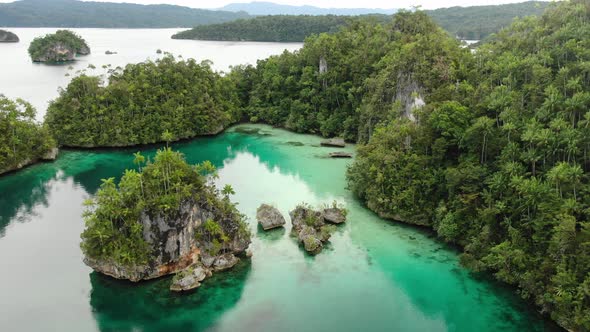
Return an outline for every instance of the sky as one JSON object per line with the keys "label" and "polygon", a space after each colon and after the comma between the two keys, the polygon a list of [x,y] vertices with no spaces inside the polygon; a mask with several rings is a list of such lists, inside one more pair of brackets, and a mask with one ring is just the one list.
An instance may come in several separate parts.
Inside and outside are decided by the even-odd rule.
{"label": "sky", "polygon": [[[522,2],[525,0],[365,0],[361,1],[357,0],[266,0],[264,1],[292,5],[309,5],[326,8],[408,8],[418,5],[425,9],[432,9],[445,7],[458,6],[492,5],[510,3]],[[160,4],[162,3],[186,6],[196,8],[218,8],[230,3],[243,2],[250,2],[253,0],[93,0],[91,1],[114,2],[126,2],[144,4]],[[12,2],[15,0],[0,0],[0,2]]]}

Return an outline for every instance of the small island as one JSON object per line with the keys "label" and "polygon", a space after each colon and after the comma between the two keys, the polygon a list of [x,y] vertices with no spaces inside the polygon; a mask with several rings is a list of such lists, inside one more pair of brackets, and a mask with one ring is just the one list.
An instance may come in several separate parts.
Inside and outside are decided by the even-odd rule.
{"label": "small island", "polygon": [[87,55],[91,52],[89,47],[85,40],[74,32],[67,30],[58,30],[56,33],[47,35],[43,37],[36,37],[31,43],[28,50],[30,56],[33,62],[37,62],[54,63],[74,61],[77,55]]}
{"label": "small island", "polygon": [[38,124],[35,120],[36,110],[31,104],[20,99],[12,100],[0,94],[0,134],[0,174],[20,169],[39,161],[52,160],[57,158],[58,151],[55,140],[51,136],[45,125]]}
{"label": "small island", "polygon": [[0,43],[15,43],[20,41],[18,36],[15,34],[11,32],[4,30],[0,29]]}
{"label": "small island", "polygon": [[221,192],[213,185],[210,174],[214,174],[215,168],[209,161],[192,167],[187,163],[181,153],[166,148],[158,151],[151,162],[137,152],[134,161],[138,169],[126,170],[118,185],[113,178],[104,180],[95,198],[86,202],[88,209],[84,215],[86,227],[81,236],[82,240],[81,247],[85,257],[84,262],[96,271],[115,278],[137,282],[177,273],[170,288],[175,291],[185,291],[198,287],[201,281],[214,272],[229,269],[239,262],[237,255],[244,254],[250,243],[250,233],[243,217],[228,197],[234,192],[228,185]]}
{"label": "small island", "polygon": [[303,244],[305,251],[312,255],[315,255],[321,252],[325,244],[330,238],[335,229],[335,225],[341,224],[345,222],[347,213],[346,209],[339,207],[336,202],[330,207],[325,207],[319,211],[312,208],[306,204],[300,204],[294,210],[290,212],[290,216],[292,223],[291,235],[297,237],[299,242]]}

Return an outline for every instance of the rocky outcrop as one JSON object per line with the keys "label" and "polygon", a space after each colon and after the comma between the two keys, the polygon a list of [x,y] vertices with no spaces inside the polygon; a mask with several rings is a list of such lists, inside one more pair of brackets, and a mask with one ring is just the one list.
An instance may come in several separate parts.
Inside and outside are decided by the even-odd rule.
{"label": "rocky outcrop", "polygon": [[46,161],[51,161],[56,160],[59,153],[59,149],[56,147],[54,147],[46,153],[41,157],[41,160]]}
{"label": "rocky outcrop", "polygon": [[413,77],[411,74],[403,74],[399,73],[396,86],[396,91],[393,102],[399,102],[403,110],[403,116],[414,122],[416,121],[414,114],[414,110],[418,109],[425,106],[424,97],[424,90]]}
{"label": "rocky outcrop", "polygon": [[[150,247],[149,263],[142,265],[126,266],[111,260],[99,260],[88,257],[84,258],[85,263],[96,271],[118,279],[126,279],[134,282],[152,279],[175,273],[200,264],[215,271],[219,271],[233,267],[237,262],[237,258],[233,255],[244,253],[250,242],[249,234],[245,234],[240,230],[239,223],[231,217],[227,217],[213,206],[209,206],[206,200],[196,202],[191,200],[182,203],[176,213],[172,213],[173,217],[161,214],[153,215],[145,211],[142,213],[139,221],[143,228],[143,238]],[[204,224],[208,221],[215,221],[220,227],[227,239],[226,243],[218,244],[208,235],[204,233]]]}
{"label": "rocky outcrop", "polygon": [[212,276],[212,271],[202,265],[198,264],[186,269],[179,273],[174,277],[171,285],[170,290],[178,292],[189,291],[197,288],[201,286],[201,282],[208,277]]}
{"label": "rocky outcrop", "polygon": [[323,146],[328,147],[333,147],[344,148],[346,145],[344,139],[340,138],[333,138],[331,139],[324,140],[320,143],[322,147]]}
{"label": "rocky outcrop", "polygon": [[15,34],[11,32],[4,30],[0,29],[0,43],[14,43],[19,42],[19,37]]}
{"label": "rocky outcrop", "polygon": [[72,48],[62,43],[55,43],[46,49],[43,53],[38,56],[33,58],[33,62],[57,62],[74,61],[76,56],[76,51]]}
{"label": "rocky outcrop", "polygon": [[322,211],[322,215],[325,221],[329,223],[336,224],[340,224],[345,222],[346,220],[346,214],[345,210],[339,208],[333,207],[331,208],[327,208]]}
{"label": "rocky outcrop", "polygon": [[34,159],[25,159],[21,161],[16,165],[13,166],[6,169],[0,169],[0,175],[6,173],[19,170],[39,162],[48,161],[52,161],[56,160],[59,153],[59,149],[55,147],[48,151],[43,155]]}
{"label": "rocky outcrop", "polygon": [[283,216],[278,209],[272,206],[266,204],[262,204],[257,210],[257,220],[264,230],[268,230],[284,226],[286,222]]}
{"label": "rocky outcrop", "polygon": [[350,153],[338,151],[339,152],[335,152],[329,153],[329,156],[332,158],[353,158],[353,157],[352,153]]}
{"label": "rocky outcrop", "polygon": [[304,205],[300,205],[290,212],[290,216],[292,223],[292,235],[297,237],[299,242],[303,244],[305,250],[310,254],[315,255],[321,252],[325,243],[329,240],[334,229],[334,226],[329,224],[340,224],[346,221],[346,214],[344,209],[340,209],[336,207],[332,208],[327,208],[320,212],[312,209]]}

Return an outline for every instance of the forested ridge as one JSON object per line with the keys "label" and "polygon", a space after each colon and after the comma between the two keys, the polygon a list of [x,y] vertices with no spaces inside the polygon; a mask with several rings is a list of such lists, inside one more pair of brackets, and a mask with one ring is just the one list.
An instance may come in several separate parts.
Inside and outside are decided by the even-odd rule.
{"label": "forested ridge", "polygon": [[467,76],[456,81],[456,85],[415,113],[415,121],[402,116],[380,123],[366,146],[359,147],[358,157],[348,172],[350,188],[375,211],[384,216],[412,223],[431,226],[441,238],[464,248],[462,263],[476,271],[490,271],[500,280],[518,286],[521,296],[529,300],[563,326],[574,331],[590,331],[590,196],[588,172],[590,168],[590,4],[586,1],[570,1],[550,10],[540,18],[527,18],[500,32],[493,41],[479,48],[464,72]]}
{"label": "forested ridge", "polygon": [[385,15],[365,15],[360,17],[328,15],[322,16],[318,16],[302,15],[298,16],[286,15],[275,15],[271,16],[262,16],[249,19],[244,19],[223,23],[199,26],[192,29],[180,32],[172,36],[173,39],[188,39],[203,40],[226,41],[249,41],[272,42],[300,42],[304,41],[306,37],[316,34],[337,32],[340,28],[353,20],[362,19],[369,17],[373,18],[376,22],[383,23],[390,20],[392,17]]}
{"label": "forested ridge", "polygon": [[[356,20],[363,20],[370,16],[374,23],[387,23],[393,17],[382,13],[358,16],[340,16],[328,15],[318,16],[298,15],[278,15],[247,18],[229,22],[200,26],[175,34],[172,38],[185,39],[235,41],[303,42],[305,38],[314,34],[335,32]],[[522,3],[487,6],[459,7],[446,8],[424,11],[437,23],[450,34],[461,39],[480,40],[510,25],[515,18],[542,14],[551,2],[537,1],[531,1]]]}
{"label": "forested ridge", "polygon": [[128,3],[115,3],[72,0],[21,0],[8,3],[0,3],[0,25],[7,27],[66,27],[89,28],[162,28],[193,27],[198,25],[220,23],[248,17],[248,13],[242,12],[216,11],[169,5],[143,5]]}

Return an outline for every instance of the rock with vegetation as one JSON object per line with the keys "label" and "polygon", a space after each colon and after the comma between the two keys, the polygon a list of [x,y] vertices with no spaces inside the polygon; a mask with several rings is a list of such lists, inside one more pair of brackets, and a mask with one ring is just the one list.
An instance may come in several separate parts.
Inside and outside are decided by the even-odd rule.
{"label": "rock with vegetation", "polygon": [[52,34],[48,34],[43,37],[36,37],[31,43],[28,50],[30,56],[33,62],[45,62],[54,63],[72,61],[79,55],[86,55],[90,54],[90,49],[85,40],[74,32],[67,30],[59,30]]}
{"label": "rock with vegetation", "polygon": [[53,160],[57,158],[58,151],[55,140],[51,136],[45,126],[38,123],[35,119],[36,111],[32,105],[20,99],[12,100],[0,94],[0,134],[0,174],[11,171],[17,170],[39,161],[49,160]]}
{"label": "rock with vegetation", "polygon": [[342,148],[346,146],[344,139],[340,138],[333,138],[325,140],[324,140],[319,143],[323,146],[328,147],[333,147]]}
{"label": "rock with vegetation", "polygon": [[19,42],[19,37],[15,34],[12,32],[0,29],[0,43],[14,43]]}
{"label": "rock with vegetation", "polygon": [[321,252],[325,243],[329,240],[335,228],[332,224],[337,224],[345,222],[346,210],[334,204],[332,208],[326,208],[322,211],[318,211],[305,204],[300,204],[294,210],[290,212],[290,216],[292,224],[292,229],[291,234],[297,237],[299,242],[303,244],[305,250],[310,254],[315,255]]}
{"label": "rock with vegetation", "polygon": [[[72,79],[67,88],[61,91],[60,96],[49,105],[46,116],[46,122],[52,133],[61,145],[72,147],[119,147],[185,139],[201,135],[209,135],[218,133],[231,123],[239,120],[235,91],[230,80],[213,71],[208,62],[198,63],[194,60],[178,61],[171,55],[155,61],[149,61],[138,64],[127,65],[124,70],[115,70],[109,78],[107,86],[103,86],[101,78],[83,75]],[[164,139],[161,132],[169,132],[169,137]]]}
{"label": "rock with vegetation", "polygon": [[[89,208],[84,215],[86,227],[82,235],[81,247],[85,256],[84,262],[98,272],[120,279],[126,279],[134,282],[161,277],[191,268],[195,271],[202,265],[206,275],[208,270],[219,271],[230,268],[238,261],[234,255],[244,254],[250,242],[250,234],[243,217],[230,201],[231,187],[224,188],[223,195],[215,188],[211,178],[214,167],[208,162],[195,166],[188,165],[180,153],[167,148],[158,151],[152,162],[145,163],[145,158],[137,152],[134,159],[140,170],[126,170],[118,185],[113,178],[104,180],[95,198],[87,202]],[[203,273],[193,274],[194,282],[190,282],[190,273],[186,272],[176,280],[185,280],[178,284],[174,282],[173,288],[182,290],[195,287]]]}
{"label": "rock with vegetation", "polygon": [[201,286],[201,282],[212,275],[211,270],[205,267],[201,264],[196,264],[176,274],[173,279],[170,288],[170,290],[177,292],[181,292],[193,290]]}
{"label": "rock with vegetation", "polygon": [[263,228],[264,230],[268,230],[284,226],[286,222],[285,219],[278,209],[270,205],[266,204],[262,204],[257,210],[257,219],[259,223]]}

